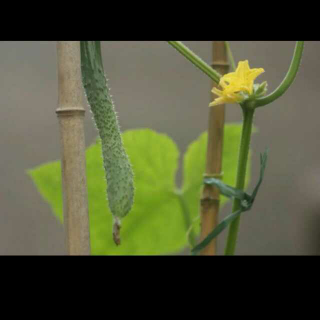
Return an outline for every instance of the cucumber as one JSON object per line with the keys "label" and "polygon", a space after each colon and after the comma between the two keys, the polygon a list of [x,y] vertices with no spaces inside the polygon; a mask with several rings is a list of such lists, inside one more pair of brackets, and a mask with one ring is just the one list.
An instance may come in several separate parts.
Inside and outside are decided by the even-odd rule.
{"label": "cucumber", "polygon": [[119,234],[121,219],[125,217],[132,208],[134,197],[134,189],[133,172],[130,162],[123,145],[122,138],[113,102],[104,72],[101,54],[101,46],[100,41],[81,41],[81,67],[83,84],[87,100],[93,114],[93,118],[99,133],[101,141],[103,162],[106,174],[107,186],[107,197],[110,210],[114,218],[113,237],[116,244],[120,245],[120,238]]}

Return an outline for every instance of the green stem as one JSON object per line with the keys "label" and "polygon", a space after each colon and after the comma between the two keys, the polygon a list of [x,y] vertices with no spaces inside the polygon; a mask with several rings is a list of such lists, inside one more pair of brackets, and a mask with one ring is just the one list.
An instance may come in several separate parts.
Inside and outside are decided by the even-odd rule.
{"label": "green stem", "polygon": [[236,70],[236,66],[234,58],[232,52],[230,45],[228,41],[225,41],[225,45],[227,50],[227,54],[230,62],[231,64],[232,70],[234,71]]}
{"label": "green stem", "polygon": [[[244,189],[246,173],[248,157],[250,145],[254,113],[254,109],[245,105],[242,106],[244,119],[243,124],[241,140],[239,155],[236,188],[242,190]],[[225,255],[234,255],[237,239],[240,222],[241,215],[230,224],[229,231],[226,248],[225,249]],[[233,205],[232,212],[236,212],[240,209],[241,203],[239,199],[234,199]]]}
{"label": "green stem", "polygon": [[278,88],[273,92],[267,96],[256,100],[255,105],[257,107],[261,107],[271,103],[280,97],[287,91],[294,81],[298,71],[301,62],[304,46],[304,41],[297,41],[292,61],[288,72],[286,76]]}
{"label": "green stem", "polygon": [[221,75],[210,66],[194,53],[180,41],[168,41],[169,44],[173,47],[186,58],[207,75],[215,82],[216,82],[218,85],[220,80],[221,76]]}

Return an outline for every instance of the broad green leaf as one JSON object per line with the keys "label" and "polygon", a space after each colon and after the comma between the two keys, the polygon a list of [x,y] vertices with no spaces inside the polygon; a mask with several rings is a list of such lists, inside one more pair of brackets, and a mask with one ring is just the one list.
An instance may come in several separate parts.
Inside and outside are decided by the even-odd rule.
{"label": "broad green leaf", "polygon": [[[139,255],[176,253],[187,245],[188,231],[191,227],[186,225],[186,221],[194,222],[199,213],[199,202],[203,179],[207,141],[207,135],[203,134],[194,142],[190,146],[184,158],[184,185],[182,189],[182,196],[190,215],[187,220],[182,210],[181,201],[176,193],[175,179],[178,163],[179,152],[174,142],[167,136],[148,129],[126,131],[123,135],[123,142],[133,167],[136,191],[135,200],[132,210],[128,216],[123,219],[121,231],[121,245],[117,247],[113,242],[112,235],[112,217],[108,207],[105,191],[106,184],[101,155],[101,145],[99,140],[88,148],[86,152],[88,192],[89,201],[90,231],[92,254],[97,255],[111,254],[116,255]],[[31,176],[43,198],[47,201],[60,221],[63,221],[60,161],[42,165],[29,171]],[[223,168],[224,168],[224,183],[234,185],[241,130],[241,125],[226,125]],[[200,231],[198,226],[196,232]],[[199,222],[194,224],[199,226]]]}
{"label": "broad green leaf", "polygon": [[[90,231],[92,254],[98,255],[107,254],[163,254],[177,251],[184,247],[186,240],[186,231],[178,200],[174,194],[175,185],[174,184],[179,154],[177,147],[171,139],[165,135],[156,133],[150,130],[130,130],[123,134],[123,141],[134,170],[135,176],[136,195],[133,208],[129,215],[123,219],[121,231],[121,245],[117,247],[113,242],[112,235],[112,217],[108,207],[105,193],[106,187],[101,154],[101,145],[99,140],[88,148],[86,152],[88,193],[90,218]],[[55,214],[62,221],[63,217],[60,162],[54,162],[39,167],[29,171],[39,191],[52,207]]]}

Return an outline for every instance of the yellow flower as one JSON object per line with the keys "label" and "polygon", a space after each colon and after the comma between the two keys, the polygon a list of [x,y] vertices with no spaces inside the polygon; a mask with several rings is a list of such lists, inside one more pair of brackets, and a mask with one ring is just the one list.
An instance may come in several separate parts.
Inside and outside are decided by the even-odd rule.
{"label": "yellow flower", "polygon": [[250,69],[249,65],[248,60],[240,61],[237,68],[235,72],[229,73],[221,77],[219,84],[223,90],[216,89],[218,88],[213,88],[212,92],[218,96],[209,106],[214,106],[227,103],[238,103],[244,100],[244,96],[240,93],[245,93],[252,96],[253,90],[254,81],[261,73],[265,72],[263,68]]}

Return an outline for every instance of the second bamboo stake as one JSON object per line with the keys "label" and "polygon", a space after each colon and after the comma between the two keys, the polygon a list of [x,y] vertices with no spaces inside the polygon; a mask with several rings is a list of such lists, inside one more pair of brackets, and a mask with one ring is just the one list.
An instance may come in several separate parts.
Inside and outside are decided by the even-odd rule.
{"label": "second bamboo stake", "polygon": [[[219,178],[221,177],[222,165],[223,141],[225,114],[225,105],[221,105],[211,108],[210,109],[209,117],[208,140],[207,150],[206,171],[205,176],[209,176]],[[204,185],[201,201],[201,229],[200,242],[206,238],[218,224],[219,202],[220,195],[219,191],[215,186]],[[229,67],[226,48],[224,41],[213,41],[213,62],[212,67],[223,75],[228,73]],[[201,251],[200,255],[216,255],[216,240],[213,240],[206,248]],[[213,86],[217,86],[215,82]]]}

